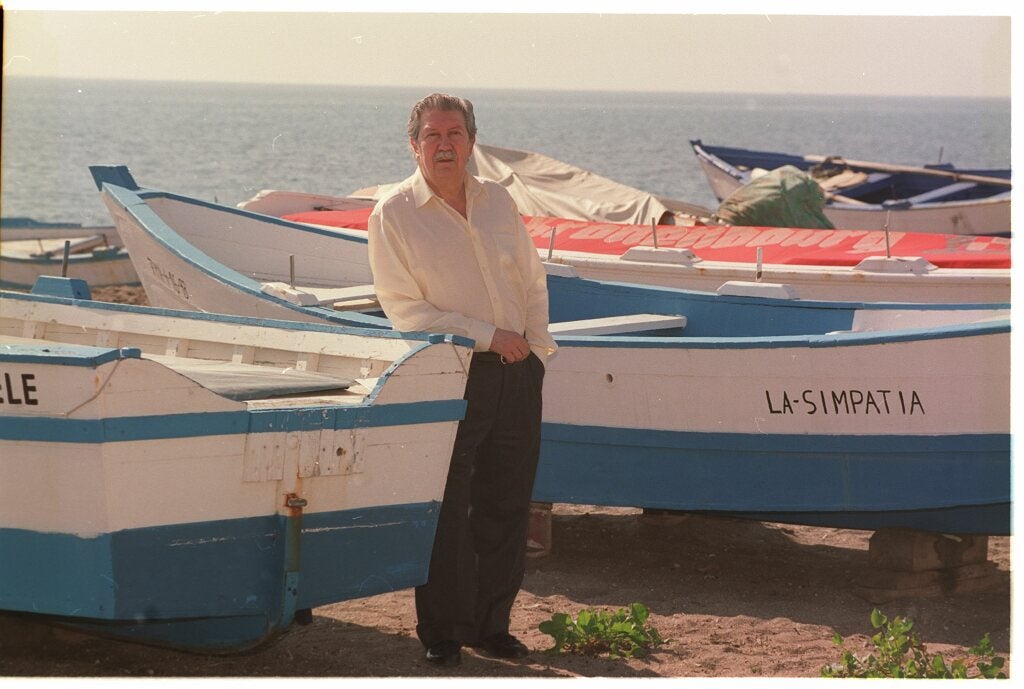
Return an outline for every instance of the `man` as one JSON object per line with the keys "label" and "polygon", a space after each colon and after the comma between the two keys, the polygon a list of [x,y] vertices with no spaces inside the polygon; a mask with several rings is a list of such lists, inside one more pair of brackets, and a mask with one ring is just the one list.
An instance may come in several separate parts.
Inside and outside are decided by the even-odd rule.
{"label": "man", "polygon": [[375,207],[369,222],[369,253],[377,298],[396,329],[461,334],[476,340],[466,389],[467,413],[457,432],[426,584],[416,588],[417,632],[431,664],[459,664],[463,644],[500,658],[523,658],[529,649],[509,632],[510,611],[523,579],[529,507],[540,444],[541,394],[545,359],[557,348],[548,331],[548,300],[545,272],[512,198],[501,185],[467,175],[466,166],[475,144],[476,122],[470,101],[445,94],[431,94],[413,106],[407,132],[418,170]]}

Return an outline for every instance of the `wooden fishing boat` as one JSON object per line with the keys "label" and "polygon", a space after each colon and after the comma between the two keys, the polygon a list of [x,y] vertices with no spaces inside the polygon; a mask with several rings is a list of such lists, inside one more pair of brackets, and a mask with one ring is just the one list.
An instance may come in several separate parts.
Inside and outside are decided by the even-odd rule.
{"label": "wooden fishing boat", "polygon": [[41,238],[0,241],[0,288],[29,291],[39,276],[65,276],[81,279],[93,287],[141,284],[124,247],[112,243],[104,233],[64,238]]}
{"label": "wooden fishing boat", "polygon": [[[1011,242],[1010,238],[926,233],[705,225],[642,225],[586,221],[540,216],[524,216],[524,222],[542,256],[548,261],[573,267],[581,277],[711,291],[732,280],[758,280],[789,285],[800,298],[849,301],[952,302],[1006,302],[1010,300],[1011,268]],[[326,228],[365,231],[372,207],[366,199],[310,195],[299,192],[273,192],[263,196],[259,212]]]}
{"label": "wooden fishing boat", "polygon": [[0,219],[0,240],[53,239],[63,240],[102,235],[108,244],[115,245],[120,244],[116,228],[111,225],[101,226],[85,226],[77,222],[62,222],[40,221],[33,218],[18,216],[5,216]]}
{"label": "wooden fishing boat", "polygon": [[455,431],[466,407],[463,398],[471,342],[458,337],[347,328],[95,302],[82,281],[42,277],[41,283],[63,286],[65,296],[0,292],[0,594],[0,610],[43,616],[54,622],[130,640],[212,653],[246,650],[273,638],[315,606],[414,586],[425,582]]}
{"label": "wooden fishing boat", "polygon": [[94,288],[117,285],[138,285],[139,281],[132,264],[121,244],[116,228],[112,226],[86,227],[74,222],[47,222],[21,217],[5,217],[0,220],[0,288],[29,291],[41,275],[74,277],[81,279]]}
{"label": "wooden fishing boat", "polygon": [[[568,267],[548,264],[551,328],[561,349],[547,363],[541,457],[534,494],[535,500],[713,512],[770,520],[871,529],[902,527],[954,533],[1006,534],[1010,527],[1009,304],[915,304],[806,301],[791,299],[779,284],[744,282],[713,293],[581,279]],[[137,187],[125,168],[95,170],[102,195],[125,240],[152,303],[175,307],[388,328],[371,291],[364,237],[246,212],[167,192]]]}
{"label": "wooden fishing boat", "polygon": [[922,166],[901,165],[847,159],[839,156],[799,155],[708,145],[693,139],[689,142],[718,200],[723,201],[760,173],[791,165],[812,175],[825,190],[824,214],[837,229],[883,230],[981,235],[1011,235],[1011,182],[1009,169],[977,170],[959,169],[947,164]]}

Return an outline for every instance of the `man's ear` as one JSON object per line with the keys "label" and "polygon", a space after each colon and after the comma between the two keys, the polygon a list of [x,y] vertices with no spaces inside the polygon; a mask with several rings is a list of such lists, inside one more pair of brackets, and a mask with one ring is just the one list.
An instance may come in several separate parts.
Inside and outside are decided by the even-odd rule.
{"label": "man's ear", "polygon": [[419,150],[415,140],[410,138],[409,141],[410,148],[413,154],[414,158],[418,161],[419,157]]}

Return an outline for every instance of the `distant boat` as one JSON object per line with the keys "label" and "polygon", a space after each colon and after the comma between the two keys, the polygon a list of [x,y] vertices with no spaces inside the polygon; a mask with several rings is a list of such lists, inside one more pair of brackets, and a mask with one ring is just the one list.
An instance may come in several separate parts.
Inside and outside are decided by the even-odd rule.
{"label": "distant boat", "polygon": [[82,281],[42,277],[40,285],[63,285],[65,297],[0,291],[0,610],[43,616],[50,621],[129,640],[206,652],[249,650],[285,630],[301,612],[318,605],[412,587],[425,581],[455,430],[466,409],[463,397],[471,343],[452,336],[372,331],[89,301]]}
{"label": "distant boat", "polygon": [[[44,275],[80,278],[94,288],[118,285],[138,285],[139,281],[133,266],[121,244],[116,228],[112,226],[84,226],[76,222],[56,222],[38,221],[31,218],[11,216],[0,218],[0,288],[26,291],[31,289],[37,277]],[[66,267],[64,255],[66,249],[67,253]]]}
{"label": "distant boat", "polygon": [[1011,174],[1009,169],[978,170],[958,169],[949,164],[916,166],[853,160],[837,156],[788,154],[730,147],[706,145],[699,140],[691,140],[690,144],[718,200],[722,201],[751,181],[759,173],[790,165],[809,173],[818,180],[827,195],[823,213],[836,228],[850,230],[884,230],[930,233],[1009,236],[1011,232]]}
{"label": "distant boat", "polygon": [[[903,527],[950,533],[1007,534],[1010,527],[1010,329],[1008,304],[924,304],[816,302],[764,296],[786,294],[783,286],[749,281],[713,293],[580,279],[569,266],[549,265],[550,320],[560,350],[547,363],[541,457],[534,494],[537,501],[625,506],[721,513],[766,520],[868,529]],[[140,188],[123,168],[92,168],[104,200],[138,266],[150,303],[180,308],[389,328],[374,298],[364,236],[285,221],[168,192]]]}
{"label": "distant boat", "polygon": [[[789,285],[800,298],[843,301],[960,302],[1009,302],[1011,278],[1011,242],[1010,238],[857,230],[822,230],[712,225],[641,225],[586,221],[552,217],[524,216],[524,221],[542,257],[551,262],[570,266],[585,278],[711,291],[732,280],[758,280]],[[365,231],[373,202],[363,198],[316,195],[299,192],[269,191],[240,206],[293,221],[342,230]]]}
{"label": "distant boat", "polygon": [[20,216],[5,216],[0,218],[0,241],[34,239],[70,239],[98,235],[103,235],[110,244],[115,245],[120,243],[116,228],[112,226],[84,226],[79,222],[51,221],[40,221],[33,218]]}
{"label": "distant boat", "polygon": [[65,237],[45,237],[18,239],[7,239],[6,229],[0,242],[0,288],[29,291],[39,276],[65,276],[81,279],[93,287],[141,284],[124,247],[111,243],[112,238],[117,238],[116,232],[86,235],[70,234]]}

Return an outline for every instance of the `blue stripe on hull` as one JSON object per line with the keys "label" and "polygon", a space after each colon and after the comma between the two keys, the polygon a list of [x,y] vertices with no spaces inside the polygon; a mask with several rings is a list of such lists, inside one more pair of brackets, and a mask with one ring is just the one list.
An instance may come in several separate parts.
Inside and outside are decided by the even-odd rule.
{"label": "blue stripe on hull", "polygon": [[407,424],[422,424],[462,420],[467,402],[460,399],[402,403],[350,406],[313,406],[305,408],[246,410],[218,412],[178,413],[133,417],[112,417],[97,419],[71,419],[50,417],[0,416],[0,440],[45,442],[78,443],[119,442],[253,433],[373,427]]}
{"label": "blue stripe on hull", "polygon": [[[1010,440],[1007,434],[942,436],[836,436],[691,433],[544,424],[541,454],[533,496],[536,501],[623,506],[726,513],[797,513],[821,525],[871,529],[901,525],[930,530],[964,533],[1009,534]],[[962,517],[951,530],[947,509]],[[913,512],[913,518],[899,514]]]}
{"label": "blue stripe on hull", "polygon": [[378,508],[339,515],[308,514],[303,517],[301,570],[297,608],[310,608],[338,601],[370,596],[420,585],[426,581],[440,505],[436,502],[412,506]]}
{"label": "blue stripe on hull", "polygon": [[765,337],[822,333],[850,329],[858,305],[846,303],[816,302],[795,308],[792,301],[726,297],[715,294],[641,285],[548,276],[550,321],[556,322],[640,313],[687,316],[686,338],[713,337]]}
{"label": "blue stripe on hull", "polygon": [[[96,632],[142,642],[208,651],[233,651],[251,647],[289,626],[293,610],[415,586],[425,582],[440,503],[428,502],[302,516],[298,577],[285,573],[287,516],[271,516],[127,530],[92,538],[0,528],[0,609],[55,616],[59,621]],[[288,600],[287,585],[297,582],[297,600]]]}

